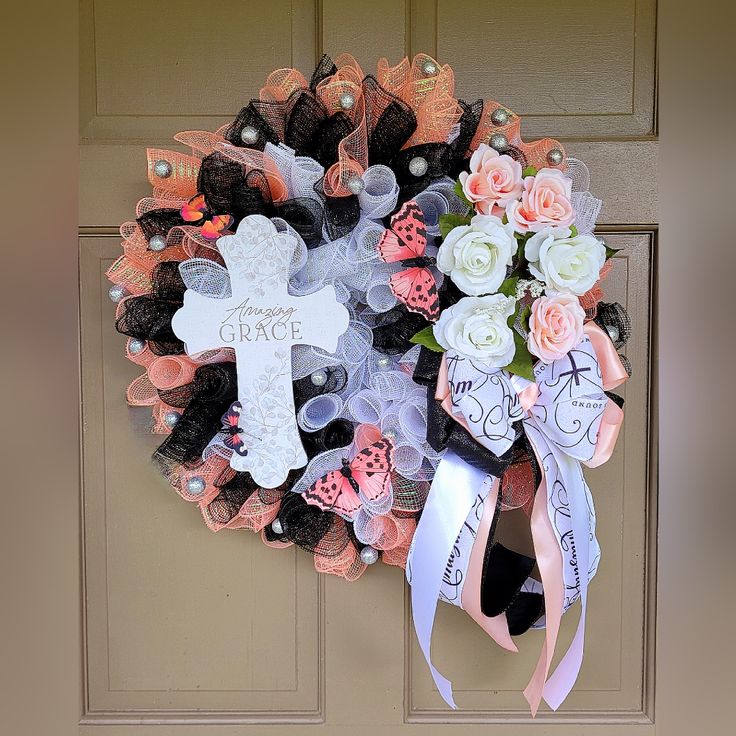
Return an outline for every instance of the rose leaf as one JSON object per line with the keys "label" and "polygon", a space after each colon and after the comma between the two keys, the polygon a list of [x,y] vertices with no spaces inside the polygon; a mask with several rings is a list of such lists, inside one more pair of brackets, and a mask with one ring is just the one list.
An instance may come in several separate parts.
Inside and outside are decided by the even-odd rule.
{"label": "rose leaf", "polygon": [[535,167],[530,165],[530,166],[525,167],[522,171],[522,177],[534,176],[538,173],[538,169]]}
{"label": "rose leaf", "polygon": [[505,367],[506,372],[518,375],[531,381],[535,380],[533,369],[533,364],[532,357],[523,338],[515,331],[513,335],[516,349],[514,358],[510,364]]}
{"label": "rose leaf", "polygon": [[440,215],[439,222],[440,233],[443,239],[446,238],[449,232],[456,227],[469,225],[470,217],[449,213]]}
{"label": "rose leaf", "polygon": [[433,328],[431,325],[416,333],[415,335],[410,338],[410,343],[422,345],[435,352],[445,352],[445,349],[437,341],[434,335]]}
{"label": "rose leaf", "polygon": [[519,278],[517,275],[512,277],[508,278],[499,286],[498,292],[506,296],[516,297],[516,289]]}
{"label": "rose leaf", "polygon": [[465,194],[460,181],[456,180],[453,190],[457,197],[462,200],[469,210],[473,210],[473,206],[471,202],[467,198]]}

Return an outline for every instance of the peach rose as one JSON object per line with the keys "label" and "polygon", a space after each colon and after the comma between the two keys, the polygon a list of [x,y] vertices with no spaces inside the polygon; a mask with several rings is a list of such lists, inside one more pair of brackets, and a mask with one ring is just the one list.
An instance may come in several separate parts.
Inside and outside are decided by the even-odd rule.
{"label": "peach rose", "polygon": [[506,207],[506,214],[509,222],[513,223],[515,230],[520,233],[535,232],[549,226],[568,226],[574,222],[575,216],[571,201],[571,180],[557,169],[543,168],[534,176],[524,178],[521,199],[510,202]]}
{"label": "peach rose", "polygon": [[[485,143],[481,143],[470,159],[470,173],[462,172],[459,178],[466,198],[474,204],[476,211],[482,214],[496,214],[493,210],[495,206],[503,208],[520,197],[522,190],[522,165],[507,155],[501,155]],[[499,217],[503,214],[498,212]]]}
{"label": "peach rose", "polygon": [[532,305],[529,321],[529,333],[527,343],[529,351],[545,363],[550,363],[564,356],[582,341],[585,313],[580,305],[576,296],[568,294],[553,294],[537,298]]}

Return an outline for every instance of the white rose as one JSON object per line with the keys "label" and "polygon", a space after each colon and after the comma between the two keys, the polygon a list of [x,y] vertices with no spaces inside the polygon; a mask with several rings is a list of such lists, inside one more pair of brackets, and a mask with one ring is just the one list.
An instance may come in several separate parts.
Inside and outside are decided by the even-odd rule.
{"label": "white rose", "polygon": [[437,256],[437,264],[440,271],[449,275],[452,280],[464,293],[474,296],[496,292],[506,277],[506,267],[512,264],[512,258],[517,252],[517,242],[513,234],[513,225],[503,225],[500,219],[492,215],[477,215],[472,218],[470,225],[457,227],[451,230],[440,246]]}
{"label": "white rose", "polygon": [[591,235],[577,235],[572,238],[570,228],[545,228],[531,237],[527,242],[525,248],[525,257],[529,262],[529,271],[539,279],[544,281],[550,289],[562,292],[569,292],[579,296],[591,289],[599,278],[600,270],[606,259],[606,250],[604,244]]}
{"label": "white rose", "polygon": [[439,320],[433,327],[434,336],[439,344],[447,350],[453,350],[466,357],[479,360],[493,367],[504,367],[511,363],[515,354],[515,344],[512,330],[508,325],[508,320],[515,312],[515,299],[501,294],[495,294],[481,297],[465,297],[441,313]]}

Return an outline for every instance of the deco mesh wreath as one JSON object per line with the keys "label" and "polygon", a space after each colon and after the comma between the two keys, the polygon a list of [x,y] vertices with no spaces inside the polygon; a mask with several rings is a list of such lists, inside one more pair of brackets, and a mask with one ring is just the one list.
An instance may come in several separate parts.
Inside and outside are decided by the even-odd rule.
{"label": "deco mesh wreath", "polygon": [[[179,495],[198,506],[208,527],[257,530],[269,547],[297,545],[313,555],[316,569],[354,580],[378,560],[407,569],[417,635],[441,694],[453,706],[450,684],[429,662],[429,644],[438,599],[463,607],[499,645],[516,651],[511,637],[532,628],[546,628],[545,647],[525,694],[534,713],[543,697],[555,709],[570,690],[580,667],[588,582],[595,573],[599,557],[592,500],[580,465],[598,466],[610,456],[622,419],[621,398],[609,392],[628,377],[624,358],[616,353],[630,336],[630,322],[621,305],[604,303],[600,283],[610,269],[611,250],[592,234],[601,203],[589,193],[588,169],[553,139],[523,142],[518,115],[493,101],[455,100],[453,71],[424,54],[391,68],[382,58],[375,75],[365,75],[353,57],[323,58],[308,81],[297,69],[278,69],[231,123],[215,132],[187,131],[174,137],[192,153],[148,149],[148,177],[154,192],[137,205],[136,219],[121,226],[124,253],[108,271],[118,330],[128,337],[126,357],[146,370],[126,391],[130,405],[151,407],[154,432],[166,437],[153,456]],[[519,508],[527,513],[535,558],[510,549],[497,541],[507,510]],[[572,645],[548,680],[560,617],[580,597],[584,614]]]}

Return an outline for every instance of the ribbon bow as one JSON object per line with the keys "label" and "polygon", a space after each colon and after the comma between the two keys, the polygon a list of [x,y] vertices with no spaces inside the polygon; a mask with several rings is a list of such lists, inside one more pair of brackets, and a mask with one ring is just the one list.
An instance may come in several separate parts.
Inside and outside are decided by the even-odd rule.
{"label": "ribbon bow", "polygon": [[[627,375],[608,336],[593,323],[587,323],[582,343],[552,364],[537,363],[534,383],[448,351],[442,360],[435,396],[449,415],[468,430],[473,439],[500,459],[518,439],[520,423],[541,470],[542,478],[533,502],[530,525],[544,595],[546,636],[539,662],[524,693],[534,715],[542,698],[556,710],[574,685],[582,662],[588,584],[597,570],[600,551],[595,535],[595,516],[592,499],[580,463],[595,467],[611,457],[623,416],[621,408],[604,393],[626,381]],[[438,596],[443,597],[443,573],[452,566],[462,547],[462,530],[474,528],[479,540],[491,522],[484,518],[498,505],[499,478],[466,462],[449,450],[440,462],[411,549],[406,573],[411,584],[414,621],[419,641],[442,697],[454,708],[451,684],[432,666],[429,655],[432,624]],[[504,613],[489,618],[480,613],[479,595],[480,575],[470,553],[462,568],[466,589],[458,598],[461,604],[502,647],[516,652]],[[562,614],[580,597],[582,605],[580,621],[573,642],[554,673],[547,680]],[[527,589],[539,589],[538,581],[528,578]]]}

